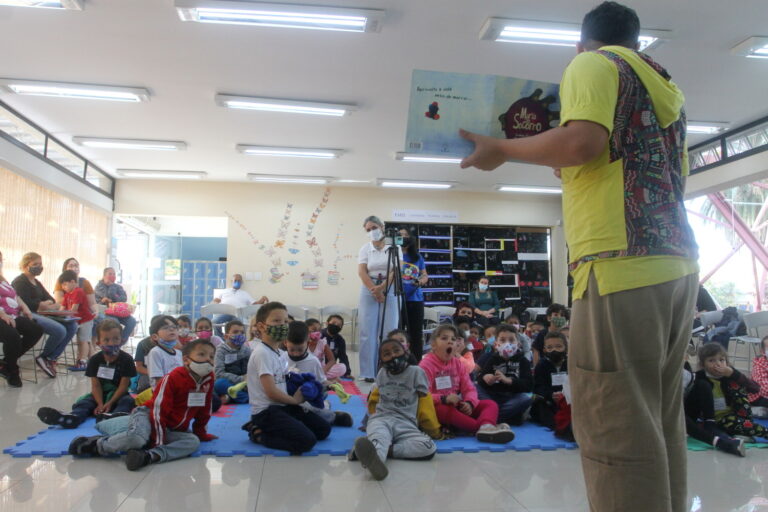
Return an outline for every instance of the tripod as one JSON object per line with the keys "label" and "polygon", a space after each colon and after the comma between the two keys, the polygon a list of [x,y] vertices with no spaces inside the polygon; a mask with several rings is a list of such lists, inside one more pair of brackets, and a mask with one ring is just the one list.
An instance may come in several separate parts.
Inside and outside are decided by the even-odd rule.
{"label": "tripod", "polygon": [[379,330],[378,343],[380,344],[384,338],[384,327],[387,310],[387,298],[390,291],[394,288],[394,294],[397,304],[397,311],[400,313],[398,317],[398,329],[407,330],[408,324],[407,310],[404,306],[405,293],[403,289],[402,275],[401,274],[402,265],[397,245],[391,244],[386,248],[387,255],[386,279],[389,279],[391,271],[392,278],[387,283],[384,290],[384,301],[379,318]]}

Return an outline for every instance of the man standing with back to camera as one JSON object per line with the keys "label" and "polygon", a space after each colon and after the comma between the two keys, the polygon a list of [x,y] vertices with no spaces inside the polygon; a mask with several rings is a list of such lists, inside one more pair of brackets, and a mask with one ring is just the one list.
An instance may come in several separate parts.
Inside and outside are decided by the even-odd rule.
{"label": "man standing with back to camera", "polygon": [[460,166],[492,170],[511,159],[553,167],[562,180],[565,231],[570,253],[569,269],[574,279],[569,371],[573,398],[573,426],[580,450],[590,508],[594,512],[682,512],[686,507],[686,441],[682,407],[681,367],[690,333],[697,288],[697,248],[682,200],[688,169],[684,96],[663,68],[637,50],[640,25],[636,11],[614,2],[604,2],[584,17],[576,56],[565,70],[561,84],[561,125],[534,136],[518,139],[498,139],[461,131],[463,137],[475,143],[475,150]]}

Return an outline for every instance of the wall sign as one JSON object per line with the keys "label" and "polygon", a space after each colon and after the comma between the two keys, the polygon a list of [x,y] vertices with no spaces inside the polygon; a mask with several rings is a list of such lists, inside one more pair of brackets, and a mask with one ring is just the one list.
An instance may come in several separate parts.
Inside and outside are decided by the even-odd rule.
{"label": "wall sign", "polygon": [[459,216],[457,211],[431,210],[396,209],[392,211],[392,221],[409,222],[435,222],[439,223],[446,222],[459,222]]}

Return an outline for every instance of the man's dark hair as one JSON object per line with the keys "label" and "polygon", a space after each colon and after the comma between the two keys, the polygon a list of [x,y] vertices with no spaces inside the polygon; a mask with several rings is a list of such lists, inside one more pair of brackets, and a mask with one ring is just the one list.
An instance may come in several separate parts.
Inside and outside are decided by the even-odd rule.
{"label": "man's dark hair", "polygon": [[594,41],[608,45],[617,45],[635,49],[637,44],[640,31],[640,22],[636,12],[630,8],[612,1],[605,1],[586,14],[582,22],[581,35],[581,43],[585,45],[590,41]]}
{"label": "man's dark hair", "polygon": [[150,335],[154,334],[158,334],[159,330],[170,322],[174,325],[178,326],[176,319],[172,316],[168,315],[164,315],[159,317],[154,317],[150,326],[149,331]]}
{"label": "man's dark hair", "polygon": [[297,345],[303,344],[307,341],[309,334],[309,330],[307,324],[304,322],[298,321],[294,321],[289,324],[289,327],[287,341],[292,344]]}

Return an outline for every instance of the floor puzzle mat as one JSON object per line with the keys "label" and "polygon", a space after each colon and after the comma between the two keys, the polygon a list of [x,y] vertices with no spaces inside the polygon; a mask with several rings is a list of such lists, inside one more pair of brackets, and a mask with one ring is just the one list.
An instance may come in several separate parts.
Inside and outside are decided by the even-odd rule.
{"label": "floor puzzle mat", "polygon": [[340,379],[340,382],[346,393],[353,395],[363,395],[362,392],[354,381],[355,380],[350,380]]}
{"label": "floor puzzle mat", "polygon": [[[200,450],[192,456],[209,455],[227,457],[239,455],[251,457],[267,455],[288,456],[288,452],[270,449],[251,442],[240,427],[250,419],[250,408],[247,404],[223,406],[211,419],[208,426],[208,432],[217,435],[219,439],[201,444]],[[575,449],[577,444],[556,439],[552,432],[542,427],[530,423],[512,429],[517,433],[515,440],[504,445],[477,442],[474,437],[458,437],[437,442],[438,453],[490,451],[494,452],[515,451]],[[50,427],[2,451],[14,457],[29,457],[33,456],[56,457],[67,455],[70,442],[74,437],[99,435],[95,428],[95,419],[89,419],[77,428],[69,430],[58,427]],[[317,442],[313,450],[303,455],[309,456],[324,454],[341,456],[347,454],[357,437],[364,435],[359,429],[366,411],[363,396],[353,396],[345,405],[333,394],[329,394],[328,399],[333,409],[351,413],[355,427],[334,427],[329,439]]]}

